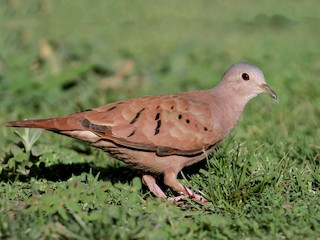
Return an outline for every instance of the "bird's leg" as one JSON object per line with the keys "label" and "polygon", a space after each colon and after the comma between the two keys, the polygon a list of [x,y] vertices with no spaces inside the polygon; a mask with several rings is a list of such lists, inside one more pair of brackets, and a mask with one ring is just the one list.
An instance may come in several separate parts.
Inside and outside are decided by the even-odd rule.
{"label": "bird's leg", "polygon": [[143,175],[142,178],[142,182],[148,187],[150,191],[156,195],[157,197],[166,198],[168,197],[165,194],[157,184],[155,178],[153,176],[149,175]]}
{"label": "bird's leg", "polygon": [[202,196],[195,193],[190,189],[178,182],[177,178],[177,174],[173,172],[167,172],[165,173],[164,174],[164,182],[167,186],[171,188],[175,191],[183,195],[173,198],[169,198],[170,201],[179,201],[185,197],[191,198],[202,202],[208,202],[208,200]]}

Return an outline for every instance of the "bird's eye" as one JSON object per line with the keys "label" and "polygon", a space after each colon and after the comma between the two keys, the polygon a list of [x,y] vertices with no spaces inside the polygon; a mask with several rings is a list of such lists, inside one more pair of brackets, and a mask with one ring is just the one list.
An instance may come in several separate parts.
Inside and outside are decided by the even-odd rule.
{"label": "bird's eye", "polygon": [[242,79],[246,81],[248,81],[250,78],[248,74],[247,73],[243,73],[242,75]]}

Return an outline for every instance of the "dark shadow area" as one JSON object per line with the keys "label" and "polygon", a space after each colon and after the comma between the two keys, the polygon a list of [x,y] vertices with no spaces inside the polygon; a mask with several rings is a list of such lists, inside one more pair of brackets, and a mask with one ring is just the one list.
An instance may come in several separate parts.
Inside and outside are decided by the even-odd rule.
{"label": "dark shadow area", "polygon": [[119,182],[124,183],[129,182],[136,176],[141,175],[141,172],[129,166],[114,167],[110,167],[104,168],[95,166],[89,163],[80,163],[76,164],[58,164],[47,167],[42,168],[37,177],[40,178],[44,178],[51,181],[64,181],[68,179],[73,175],[77,176],[83,173],[91,173],[95,176],[99,173],[99,179],[105,181],[109,181],[113,183]]}
{"label": "dark shadow area", "polygon": [[18,180],[24,182],[28,182],[32,178],[41,179],[45,179],[51,181],[65,181],[74,175],[75,176],[81,175],[83,173],[92,173],[95,177],[95,175],[99,174],[99,179],[106,181],[111,181],[112,183],[119,182],[129,182],[136,176],[141,175],[141,172],[129,166],[116,167],[112,167],[104,168],[95,166],[90,163],[58,164],[52,165],[47,167],[41,163],[38,167],[34,165],[32,166],[28,175],[23,175],[17,172],[7,172],[3,171],[0,176],[0,181],[5,182],[13,181]]}
{"label": "dark shadow area", "polygon": [[[55,164],[47,167],[44,163],[40,163],[39,166],[34,165],[29,169],[30,171],[28,175],[23,175],[16,172],[9,172],[3,171],[0,176],[0,181],[5,182],[14,181],[18,180],[24,182],[28,182],[32,178],[41,179],[45,179],[51,181],[65,181],[74,175],[75,176],[81,175],[83,173],[91,173],[95,176],[99,173],[99,179],[105,181],[109,181],[113,184],[118,182],[123,183],[130,183],[134,177],[141,177],[145,172],[141,170],[136,169],[129,165],[124,166],[116,167],[111,166],[106,168],[96,166],[91,163]],[[188,167],[184,168],[183,171],[184,175],[188,178],[193,174],[198,173],[200,169],[206,169],[207,165],[206,161],[200,161],[200,162]],[[155,176],[160,187],[164,190],[169,189],[163,183],[163,175]],[[149,191],[145,186],[143,192]],[[180,173],[177,178],[182,178]],[[37,161],[34,158],[33,161]]]}
{"label": "dark shadow area", "polygon": [[[206,169],[208,168],[207,165],[207,161],[205,160],[203,160],[190,166],[186,167],[183,169],[182,170],[185,176],[190,176],[199,172],[201,168],[202,169]],[[178,177],[180,177],[179,175],[181,174],[179,174]]]}

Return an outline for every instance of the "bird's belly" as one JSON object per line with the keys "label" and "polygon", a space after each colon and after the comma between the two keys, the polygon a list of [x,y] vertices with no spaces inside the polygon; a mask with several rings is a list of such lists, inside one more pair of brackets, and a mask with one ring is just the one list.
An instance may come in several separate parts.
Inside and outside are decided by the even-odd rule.
{"label": "bird's belly", "polygon": [[214,149],[214,146],[203,153],[203,154],[195,156],[181,156],[177,155],[163,156],[159,156],[154,152],[142,151],[119,146],[109,141],[99,141],[91,145],[103,150],[108,153],[112,156],[139,169],[154,173],[159,174],[169,171],[178,172],[185,167],[193,164],[202,160],[206,158],[210,152]]}

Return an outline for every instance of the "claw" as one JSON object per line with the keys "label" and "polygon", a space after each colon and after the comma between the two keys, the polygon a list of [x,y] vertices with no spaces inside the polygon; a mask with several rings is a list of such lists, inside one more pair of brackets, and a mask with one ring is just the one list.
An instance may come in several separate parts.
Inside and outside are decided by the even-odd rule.
{"label": "claw", "polygon": [[195,193],[191,190],[188,188],[184,186],[185,192],[186,190],[187,195],[185,195],[182,193],[183,194],[176,197],[174,197],[166,198],[171,202],[176,202],[178,203],[185,198],[188,198],[193,199],[197,201],[203,202],[204,203],[208,202],[208,200],[202,196]]}
{"label": "claw", "polygon": [[184,188],[188,195],[186,196],[189,198],[199,201],[204,202],[208,202],[208,200],[202,196],[195,193],[190,189],[185,186],[184,187]]}

